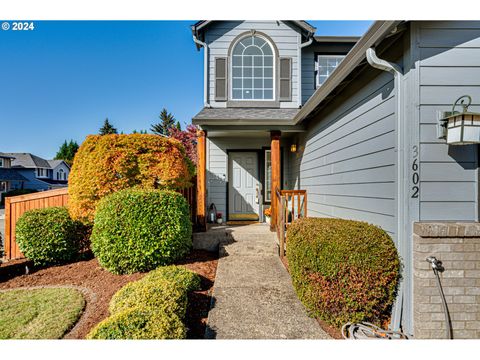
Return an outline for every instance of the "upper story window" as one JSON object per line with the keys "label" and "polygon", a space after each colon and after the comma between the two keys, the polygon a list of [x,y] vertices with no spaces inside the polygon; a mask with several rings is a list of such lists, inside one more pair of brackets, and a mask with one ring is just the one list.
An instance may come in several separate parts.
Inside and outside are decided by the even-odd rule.
{"label": "upper story window", "polygon": [[41,168],[37,168],[37,177],[48,177],[48,169]]}
{"label": "upper story window", "polygon": [[316,85],[317,87],[321,86],[336,68],[345,57],[344,55],[318,55],[317,59],[316,70],[317,68]]}
{"label": "upper story window", "polygon": [[231,100],[274,100],[275,96],[274,89],[275,80],[274,73],[274,57],[272,45],[267,40],[260,36],[256,35],[246,37],[237,42],[234,47],[232,52],[231,67]]}
{"label": "upper story window", "polygon": [[4,159],[2,158],[0,158],[0,168],[3,168],[5,166],[4,163]]}
{"label": "upper story window", "polygon": [[57,173],[57,180],[66,180],[66,174],[63,169],[59,169],[59,171]]}

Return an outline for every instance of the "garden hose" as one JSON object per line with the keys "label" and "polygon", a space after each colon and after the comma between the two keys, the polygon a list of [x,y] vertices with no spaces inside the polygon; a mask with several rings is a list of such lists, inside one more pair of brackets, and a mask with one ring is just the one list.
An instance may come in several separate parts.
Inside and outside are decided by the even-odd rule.
{"label": "garden hose", "polygon": [[369,339],[397,340],[403,339],[408,340],[409,339],[407,335],[401,332],[388,330],[383,329],[373,324],[366,322],[356,323],[352,323],[348,322],[342,326],[341,332],[344,339],[356,340]]}

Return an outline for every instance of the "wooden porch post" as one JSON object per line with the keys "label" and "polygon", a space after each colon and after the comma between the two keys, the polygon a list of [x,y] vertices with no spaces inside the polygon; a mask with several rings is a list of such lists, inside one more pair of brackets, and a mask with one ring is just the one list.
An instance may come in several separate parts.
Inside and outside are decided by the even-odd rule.
{"label": "wooden porch post", "polygon": [[206,231],[206,137],[207,133],[203,130],[198,130],[197,133],[197,213],[197,222],[198,230],[202,231]]}
{"label": "wooden porch post", "polygon": [[276,188],[281,189],[281,166],[280,145],[280,141],[281,131],[271,131],[271,196],[271,208],[272,212],[270,229],[272,230],[275,229],[278,219],[278,214],[276,192]]}

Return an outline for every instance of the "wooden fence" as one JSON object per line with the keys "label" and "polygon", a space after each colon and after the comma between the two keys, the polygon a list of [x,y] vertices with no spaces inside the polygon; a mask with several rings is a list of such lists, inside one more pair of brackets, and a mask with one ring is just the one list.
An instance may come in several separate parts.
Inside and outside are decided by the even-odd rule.
{"label": "wooden fence", "polygon": [[63,188],[61,189],[53,190],[5,198],[5,228],[4,251],[4,257],[9,260],[14,259],[23,258],[23,254],[21,253],[15,240],[16,238],[16,223],[19,217],[25,212],[29,210],[58,206],[65,206],[68,202],[68,188]]}
{"label": "wooden fence", "polygon": [[286,235],[286,231],[289,225],[296,219],[307,216],[307,194],[306,190],[279,190],[277,187],[276,192],[276,197],[275,201],[277,201],[276,227],[277,236],[279,240],[280,250],[280,257],[285,256]]}
{"label": "wooden fence", "polygon": [[[4,259],[9,260],[22,258],[24,257],[15,241],[16,237],[16,222],[21,215],[28,210],[67,205],[68,201],[68,188],[61,188],[63,189],[52,190],[29,194],[5,198],[5,228],[4,251]],[[193,224],[195,224],[196,218],[196,185],[179,191],[187,200],[190,206],[190,217]],[[191,183],[196,183],[194,178]]]}

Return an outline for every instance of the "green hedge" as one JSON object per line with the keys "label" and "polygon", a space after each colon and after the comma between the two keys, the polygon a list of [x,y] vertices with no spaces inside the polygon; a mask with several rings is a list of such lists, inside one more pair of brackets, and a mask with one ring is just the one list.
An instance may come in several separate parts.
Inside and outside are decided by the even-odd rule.
{"label": "green hedge", "polygon": [[317,317],[336,327],[340,327],[347,322],[367,321],[381,326],[390,317],[391,307],[394,301],[400,272],[400,262],[393,241],[385,231],[367,223],[349,220],[318,218],[305,218],[294,222],[287,230],[287,256],[294,287],[300,299],[313,316]]}
{"label": "green hedge", "polygon": [[73,260],[78,254],[82,246],[84,238],[83,227],[80,223],[71,219],[67,209],[64,207],[50,207],[50,208],[30,210],[25,212],[18,220],[16,226],[16,241],[22,253],[36,265],[44,265],[55,264]]}
{"label": "green hedge", "polygon": [[170,313],[165,313],[137,306],[112,315],[98,324],[87,336],[88,339],[184,339],[186,336],[186,327],[177,315]]}
{"label": "green hedge", "polygon": [[199,275],[182,267],[174,266],[168,266],[159,268],[137,281],[129,283],[120,289],[111,299],[109,309],[111,316],[96,326],[90,333],[87,338],[96,339],[178,339],[186,337],[186,329],[183,321],[186,314],[188,298],[188,292],[200,289],[200,279]]}
{"label": "green hedge", "polygon": [[109,310],[111,314],[119,313],[133,307],[138,306],[155,311],[160,311],[166,313],[173,313],[182,318],[185,316],[187,305],[187,294],[184,289],[176,284],[163,279],[159,279],[156,281],[138,281],[129,283],[117,292],[112,298],[109,306]]}
{"label": "green hedge", "polygon": [[153,190],[127,189],[112,194],[102,199],[97,207],[91,239],[92,250],[102,266],[113,273],[119,274],[149,271],[159,266],[169,264],[189,253],[192,243],[192,225],[190,221],[188,204],[184,197],[179,193],[171,191]]}

